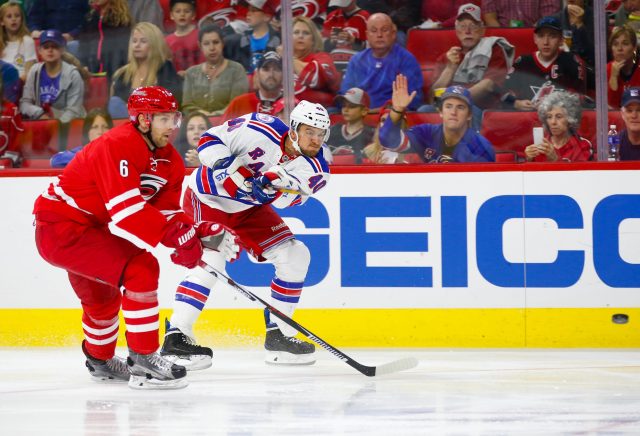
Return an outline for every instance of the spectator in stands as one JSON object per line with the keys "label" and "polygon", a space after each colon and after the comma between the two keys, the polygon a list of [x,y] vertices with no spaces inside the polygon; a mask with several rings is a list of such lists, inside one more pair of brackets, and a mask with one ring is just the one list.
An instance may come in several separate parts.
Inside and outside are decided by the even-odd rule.
{"label": "spectator in stands", "polygon": [[257,66],[259,60],[265,52],[274,51],[281,43],[280,34],[269,24],[275,14],[275,10],[280,1],[274,0],[247,0],[248,9],[246,17],[246,21],[251,29],[241,34],[236,34],[228,36],[225,41],[227,57],[243,65],[247,72],[252,73]]}
{"label": "spectator in stands", "polygon": [[[380,130],[389,116],[391,112],[392,105],[390,100],[380,108],[377,124],[373,136],[372,142],[367,145],[363,150],[363,155],[362,164],[386,164],[416,163],[420,160],[413,159],[417,156],[415,153],[399,152],[387,149],[380,143]],[[399,126],[404,131],[408,126],[406,114],[403,114]]]}
{"label": "spectator in stands", "polygon": [[[435,27],[444,28],[452,28],[455,26],[458,10],[461,6],[470,2],[469,0],[422,0],[422,7],[421,12],[423,21],[429,21],[433,24],[430,26],[421,25],[421,27],[431,28]],[[470,1],[477,6],[480,6],[481,0]]]}
{"label": "spectator in stands", "polygon": [[469,89],[474,103],[473,111],[474,129],[479,130],[481,118],[481,109],[495,108],[499,106],[502,87],[507,76],[507,72],[511,70],[515,51],[513,46],[502,37],[484,37],[485,29],[482,22],[480,8],[473,4],[469,3],[460,7],[456,21],[456,36],[460,42],[460,46],[454,46],[438,58],[434,74],[437,78],[432,86],[432,100],[436,90],[448,87],[452,85],[460,85]]}
{"label": "spectator in stands", "polygon": [[374,128],[364,123],[364,119],[368,113],[370,102],[368,94],[363,90],[359,88],[351,88],[345,94],[336,97],[340,104],[344,122],[335,123],[331,126],[328,144],[333,156],[349,156],[353,157],[353,163],[362,164],[363,154],[363,148],[372,142],[374,133]]}
{"label": "spectator in stands", "polygon": [[82,64],[86,66],[89,72],[94,75],[106,75],[110,82],[115,71],[127,63],[127,50],[129,37],[131,32],[132,18],[129,12],[127,0],[95,0],[92,5],[92,9],[88,14],[82,31],[80,35],[79,58]]}
{"label": "spectator in stands", "polygon": [[607,66],[608,88],[608,106],[617,110],[621,105],[622,92],[627,88],[636,86],[640,86],[640,72],[637,61],[637,36],[635,31],[627,25],[614,28],[609,39],[609,49],[611,53],[612,59]]}
{"label": "spectator in stands", "polygon": [[577,131],[581,123],[582,110],[579,96],[565,91],[561,90],[552,92],[543,99],[538,108],[538,117],[544,128],[545,134],[541,144],[531,144],[525,148],[525,154],[528,161],[541,162],[553,162],[557,161],[572,162],[587,161],[592,159],[593,153],[593,148],[590,141],[580,136]]}
{"label": "spectator in stands", "polygon": [[50,160],[51,167],[56,168],[64,168],[85,145],[99,137],[113,127],[113,122],[111,116],[103,109],[96,108],[89,111],[83,122],[82,133],[82,144],[71,149],[59,152],[52,156]]}
{"label": "spectator in stands", "polygon": [[198,30],[194,22],[195,18],[195,0],[170,0],[171,19],[175,24],[175,31],[166,37],[166,41],[173,55],[173,61],[178,74],[184,77],[187,69],[192,66],[203,62],[203,57],[199,46],[198,37]]}
{"label": "spectator in stands", "polygon": [[397,41],[402,47],[406,46],[406,34],[409,29],[421,23],[421,4],[422,0],[358,0],[358,5],[371,14],[378,13],[383,13],[389,16],[396,27],[397,33]]}
{"label": "spectator in stands", "polygon": [[80,71],[76,66],[63,60],[63,54],[66,44],[66,40],[60,31],[51,29],[43,31],[40,37],[39,56],[43,61],[36,64],[30,69],[20,102],[20,111],[26,119],[58,119],[62,122],[66,123],[75,118],[83,118],[86,114],[83,103],[85,85]]}
{"label": "spectator in stands", "polygon": [[349,62],[342,83],[340,94],[344,95],[348,89],[357,87],[367,92],[371,100],[371,108],[378,108],[391,98],[392,90],[392,84],[397,74],[401,73],[408,77],[410,91],[416,91],[414,100],[409,105],[409,110],[415,110],[420,106],[423,100],[422,89],[423,82],[421,69],[415,57],[405,49],[396,43],[396,27],[387,14],[375,13],[368,18],[367,25],[367,39],[370,47],[353,56]]}
{"label": "spectator in stands", "polygon": [[182,121],[180,130],[176,141],[175,146],[180,155],[184,158],[185,165],[188,167],[196,167],[201,165],[197,150],[200,138],[203,133],[213,126],[211,122],[204,112],[195,111],[187,114]]}
{"label": "spectator in stands", "polygon": [[503,87],[508,91],[503,98],[507,107],[519,110],[535,110],[537,106],[544,97],[556,89],[563,89],[578,93],[583,97],[586,92],[586,71],[583,61],[578,55],[562,50],[562,30],[560,22],[556,17],[543,17],[537,22],[533,38],[538,49],[535,53],[520,56],[514,63],[513,69]]}
{"label": "spectator in stands", "polygon": [[83,27],[86,14],[89,12],[89,2],[86,0],[33,0],[32,5],[28,10],[28,26],[31,31],[31,36],[35,39],[39,38],[44,29],[56,29],[61,32],[67,42],[69,51],[75,55],[78,49],[78,44],[76,40]]}
{"label": "spectator in stands", "polygon": [[0,59],[12,65],[17,69],[20,79],[24,82],[31,67],[37,60],[34,40],[29,36],[29,32],[26,26],[26,21],[22,7],[17,3],[10,1],[0,6]]}
{"label": "spectator in stands", "polygon": [[533,27],[538,20],[542,17],[557,13],[560,9],[560,0],[482,0],[481,7],[484,12],[484,22],[489,27]]}
{"label": "spectator in stands", "polygon": [[348,48],[358,51],[364,49],[366,42],[366,35],[367,21],[370,15],[366,10],[360,8],[355,0],[331,0],[328,7],[336,7],[333,11],[328,14],[322,28],[322,36],[326,38],[325,50],[329,52],[337,47]]}
{"label": "spectator in stands", "polygon": [[185,76],[182,105],[185,112],[199,110],[210,116],[222,114],[232,99],[239,95],[247,92],[249,87],[246,72],[242,65],[237,62],[227,59],[223,55],[224,46],[222,30],[218,26],[209,25],[200,29],[199,34],[199,42],[205,61],[188,69]]}
{"label": "spectator in stands", "polygon": [[135,25],[131,34],[128,47],[128,63],[116,71],[113,76],[113,80],[108,108],[112,118],[128,118],[128,112],[126,103],[132,90],[140,87],[158,85],[167,89],[180,101],[182,93],[182,80],[177,74],[171,60],[171,53],[159,28],[153,24],[146,22],[142,22]]}
{"label": "spectator in stands", "polygon": [[282,86],[283,82],[282,63],[282,59],[277,53],[272,51],[264,54],[259,63],[254,75],[254,79],[256,83],[256,90],[253,92],[247,92],[236,97],[230,102],[223,115],[222,122],[252,112],[256,112],[274,115],[273,108],[276,101],[282,97]]}
{"label": "spectator in stands", "polygon": [[615,15],[614,26],[621,26],[627,23],[630,14],[637,11],[640,12],[640,0],[623,0],[622,4],[617,11]]}
{"label": "spectator in stands", "polygon": [[4,84],[3,88],[4,90],[0,97],[1,98],[14,104],[18,104],[22,87],[22,85],[18,71],[12,64],[0,60],[0,79]]}
{"label": "spectator in stands", "polygon": [[[335,95],[340,88],[341,76],[329,55],[323,51],[323,40],[317,27],[308,17],[298,16],[293,19],[292,31],[293,35],[292,41],[293,49],[294,91],[297,98],[328,106],[332,105]],[[282,46],[277,49],[281,55]]]}
{"label": "spectator in stands", "polygon": [[424,162],[431,163],[454,162],[495,162],[495,154],[491,142],[469,127],[472,117],[472,95],[469,90],[461,86],[450,86],[445,90],[440,99],[440,111],[443,122],[439,124],[421,124],[404,131],[397,125],[413,97],[408,90],[406,79],[401,73],[394,82],[393,87],[392,107],[390,115],[380,130],[380,142],[384,147],[393,151],[400,152],[411,149],[417,153]]}
{"label": "spectator in stands", "polygon": [[576,54],[581,57],[589,68],[594,68],[594,27],[593,9],[583,0],[564,0],[564,8],[560,11],[552,16],[556,18],[560,21],[566,50]]}
{"label": "spectator in stands", "polygon": [[632,87],[625,89],[622,98],[622,104],[621,111],[622,117],[625,127],[620,134],[620,148],[619,155],[621,161],[640,160],[640,87]]}
{"label": "spectator in stands", "polygon": [[21,145],[19,141],[19,134],[24,130],[21,115],[16,105],[10,101],[3,98],[3,82],[0,78],[0,165],[5,167],[10,166],[15,168],[20,166],[22,161]]}
{"label": "spectator in stands", "polygon": [[159,0],[128,0],[130,14],[131,14],[134,23],[146,22],[151,23],[158,27],[159,29],[163,29],[164,15]]}

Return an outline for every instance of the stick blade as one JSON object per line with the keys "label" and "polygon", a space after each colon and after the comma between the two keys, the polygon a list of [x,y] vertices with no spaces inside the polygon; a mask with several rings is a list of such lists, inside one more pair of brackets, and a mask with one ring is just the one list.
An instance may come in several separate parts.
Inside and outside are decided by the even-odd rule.
{"label": "stick blade", "polygon": [[375,376],[384,375],[398,372],[406,370],[411,369],[417,366],[419,362],[416,358],[412,357],[408,357],[384,364],[376,366]]}

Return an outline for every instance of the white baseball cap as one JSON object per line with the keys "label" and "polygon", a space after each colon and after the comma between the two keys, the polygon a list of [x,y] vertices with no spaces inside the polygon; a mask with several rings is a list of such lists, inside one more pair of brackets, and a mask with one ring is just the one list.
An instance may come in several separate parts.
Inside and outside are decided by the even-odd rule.
{"label": "white baseball cap", "polygon": [[352,0],[330,0],[328,7],[348,7]]}
{"label": "white baseball cap", "polygon": [[481,9],[476,5],[472,3],[466,3],[468,4],[461,5],[458,11],[457,15],[456,20],[458,20],[464,15],[468,15],[477,22],[482,22]]}

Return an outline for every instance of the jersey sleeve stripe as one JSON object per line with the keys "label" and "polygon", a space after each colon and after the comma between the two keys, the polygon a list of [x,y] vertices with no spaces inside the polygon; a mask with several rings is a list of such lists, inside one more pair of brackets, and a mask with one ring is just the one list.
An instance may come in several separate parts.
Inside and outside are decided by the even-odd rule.
{"label": "jersey sleeve stripe", "polygon": [[274,143],[279,146],[281,142],[281,136],[278,132],[266,125],[253,120],[251,120],[247,127],[262,134]]}
{"label": "jersey sleeve stripe", "polygon": [[137,196],[142,198],[139,188],[134,188],[115,197],[110,200],[106,203],[106,207],[109,211],[119,204]]}
{"label": "jersey sleeve stripe", "polygon": [[49,196],[49,198],[57,200],[61,200],[70,206],[85,213],[89,215],[93,215],[92,213],[79,207],[73,198],[66,194],[62,188],[56,184],[51,186],[53,186],[53,196]]}
{"label": "jersey sleeve stripe", "polygon": [[208,133],[204,133],[201,138],[198,144],[197,151],[200,152],[205,149],[212,146],[219,145],[225,145],[221,139],[216,136],[212,135]]}
{"label": "jersey sleeve stripe", "polygon": [[125,219],[144,209],[146,202],[142,201],[142,202],[136,204],[128,207],[116,213],[111,216],[113,223],[116,224]]}
{"label": "jersey sleeve stripe", "polygon": [[409,137],[402,131],[400,131],[400,137],[401,139],[399,147],[393,151],[399,152],[403,152],[409,149],[410,147],[409,141]]}

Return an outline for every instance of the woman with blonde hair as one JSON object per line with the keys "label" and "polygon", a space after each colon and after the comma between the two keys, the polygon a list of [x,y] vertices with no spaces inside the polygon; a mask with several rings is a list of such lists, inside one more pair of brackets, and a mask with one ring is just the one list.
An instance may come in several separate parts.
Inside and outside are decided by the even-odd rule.
{"label": "woman with blonde hair", "polygon": [[128,48],[128,62],[114,73],[109,104],[109,112],[113,118],[126,118],[128,114],[126,103],[131,92],[136,88],[157,85],[166,88],[174,95],[177,101],[181,102],[182,88],[182,80],[178,75],[171,61],[171,53],[162,33],[158,27],[151,23],[142,22],[135,25],[131,33]]}
{"label": "woman with blonde hair", "polygon": [[293,63],[295,78],[294,91],[297,98],[321,104],[325,106],[332,106],[334,97],[339,90],[342,78],[329,54],[323,51],[323,42],[321,34],[313,21],[303,16],[294,17],[292,29],[293,33],[292,43],[293,47]]}
{"label": "woman with blonde hair", "polygon": [[18,71],[21,81],[25,81],[29,70],[37,61],[37,59],[34,41],[29,34],[29,30],[27,29],[25,15],[20,4],[14,1],[10,1],[0,6],[0,59],[13,65]]}
{"label": "woman with blonde hair", "polygon": [[88,15],[80,36],[79,58],[93,75],[106,75],[110,81],[116,69],[127,63],[127,49],[128,41],[131,30],[132,20],[126,0],[91,0],[90,3],[92,7]]}
{"label": "woman with blonde hair", "polygon": [[638,68],[637,55],[637,36],[635,30],[627,25],[614,28],[608,42],[608,47],[611,53],[612,60],[607,65],[608,89],[608,103],[611,108],[620,109],[621,99],[624,89],[634,86],[640,86],[640,72]]}

